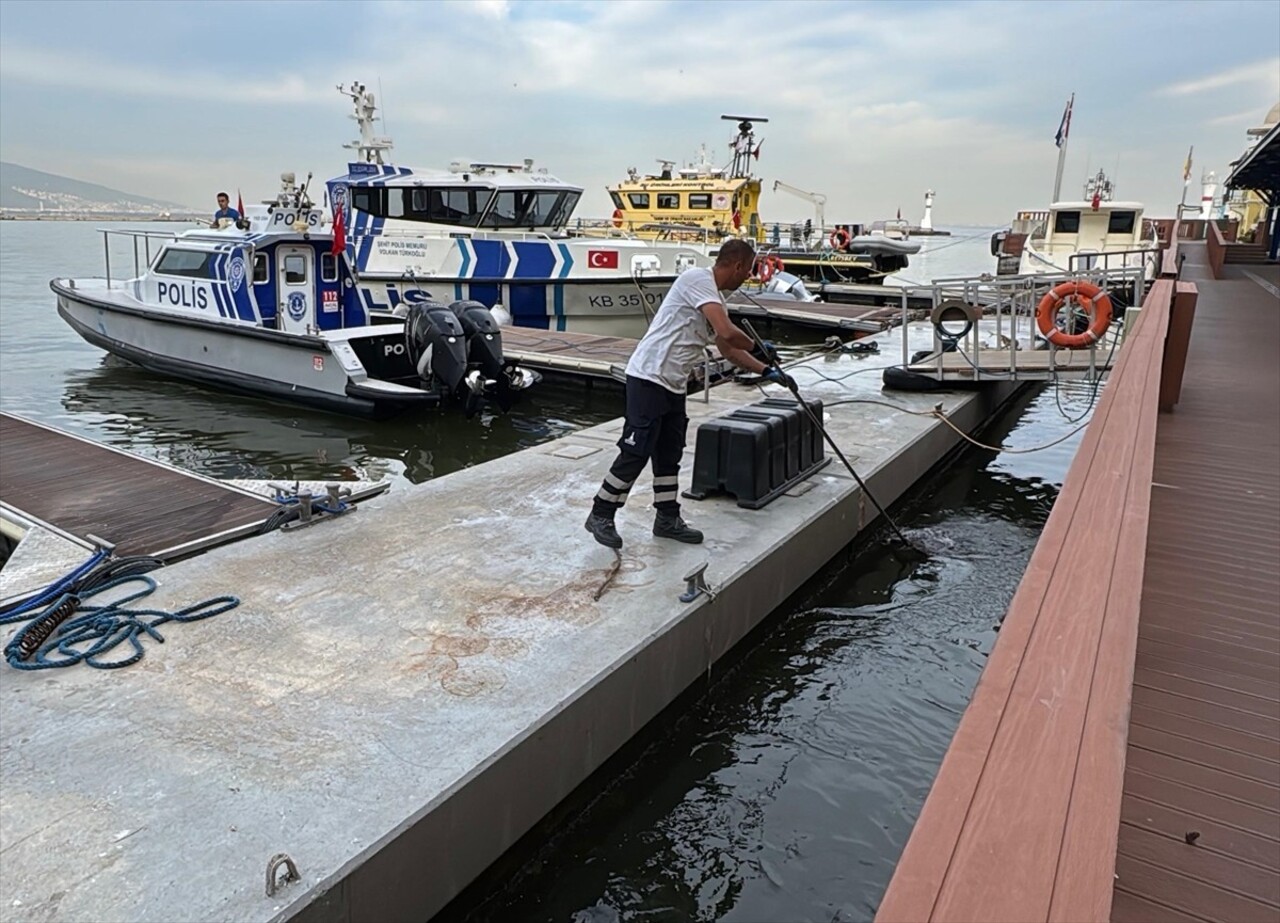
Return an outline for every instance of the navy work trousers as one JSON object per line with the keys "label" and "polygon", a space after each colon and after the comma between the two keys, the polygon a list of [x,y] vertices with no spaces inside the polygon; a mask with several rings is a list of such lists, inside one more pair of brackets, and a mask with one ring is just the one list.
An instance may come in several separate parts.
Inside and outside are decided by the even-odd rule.
{"label": "navy work trousers", "polygon": [[593,507],[595,513],[610,518],[624,505],[631,489],[647,463],[652,461],[655,506],[658,510],[679,513],[678,480],[680,463],[685,445],[688,422],[685,395],[674,393],[652,381],[628,376],[626,382],[626,409],[623,433],[617,444],[620,452],[595,497]]}

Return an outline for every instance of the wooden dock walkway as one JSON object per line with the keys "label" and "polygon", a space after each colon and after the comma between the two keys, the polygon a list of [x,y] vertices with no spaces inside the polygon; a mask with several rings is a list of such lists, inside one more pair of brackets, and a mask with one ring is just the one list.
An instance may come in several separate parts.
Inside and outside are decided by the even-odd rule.
{"label": "wooden dock walkway", "polygon": [[1204,246],[1184,246],[1187,281],[1175,281],[1176,244],[1126,343],[1001,628],[993,651],[880,906],[877,921],[1038,921],[1273,920],[1280,918],[1280,372],[1280,303],[1269,289],[1240,273],[1212,282]]}
{"label": "wooden dock walkway", "polygon": [[7,414],[0,412],[0,501],[26,516],[84,541],[91,534],[115,544],[118,555],[147,555],[168,558],[252,533],[279,507],[267,498]]}
{"label": "wooden dock walkway", "polygon": [[538,371],[569,374],[595,379],[625,380],[625,366],[639,340],[629,338],[588,334],[565,331],[546,331],[521,327],[503,327],[502,334],[504,355]]}
{"label": "wooden dock walkway", "polygon": [[804,327],[847,331],[868,334],[890,329],[901,322],[902,313],[898,290],[892,287],[886,287],[884,299],[888,304],[880,305],[797,301],[791,298],[763,296],[757,293],[738,293],[727,300],[726,304],[730,317],[784,322]]}
{"label": "wooden dock walkway", "polygon": [[1210,281],[1203,261],[1189,258],[1184,272],[1200,289],[1183,393],[1174,413],[1160,416],[1156,437],[1153,482],[1111,920],[1128,923],[1156,920],[1280,920],[1280,364],[1280,300],[1240,267],[1228,267],[1221,282]]}

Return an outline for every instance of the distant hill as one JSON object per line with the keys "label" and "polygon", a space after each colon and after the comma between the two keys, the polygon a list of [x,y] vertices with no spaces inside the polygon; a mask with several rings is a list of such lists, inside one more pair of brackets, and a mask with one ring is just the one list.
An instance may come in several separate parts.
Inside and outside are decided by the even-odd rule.
{"label": "distant hill", "polygon": [[77,180],[28,168],[17,164],[0,161],[0,208],[18,211],[55,211],[136,214],[142,213],[153,214],[164,211],[189,213],[193,210],[187,206],[131,194],[100,185]]}

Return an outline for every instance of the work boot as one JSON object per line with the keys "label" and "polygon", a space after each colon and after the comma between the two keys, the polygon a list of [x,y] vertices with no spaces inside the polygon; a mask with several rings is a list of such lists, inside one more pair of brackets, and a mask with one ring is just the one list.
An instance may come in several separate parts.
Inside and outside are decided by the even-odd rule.
{"label": "work boot", "polygon": [[687,544],[700,544],[703,540],[703,533],[689,526],[682,518],[678,512],[658,510],[652,532],[655,536],[673,539]]}
{"label": "work boot", "polygon": [[597,542],[607,547],[615,549],[621,549],[623,543],[616,530],[613,518],[605,516],[592,512],[587,519],[584,528],[595,538]]}

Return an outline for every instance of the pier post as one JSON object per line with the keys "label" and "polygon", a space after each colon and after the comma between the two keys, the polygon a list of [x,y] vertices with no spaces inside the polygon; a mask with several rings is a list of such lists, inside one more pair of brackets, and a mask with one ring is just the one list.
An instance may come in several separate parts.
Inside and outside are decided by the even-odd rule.
{"label": "pier post", "polygon": [[1165,340],[1159,390],[1159,411],[1165,413],[1171,412],[1180,399],[1180,394],[1190,342],[1198,293],[1197,285],[1178,281],[1172,302],[1170,320]]}

